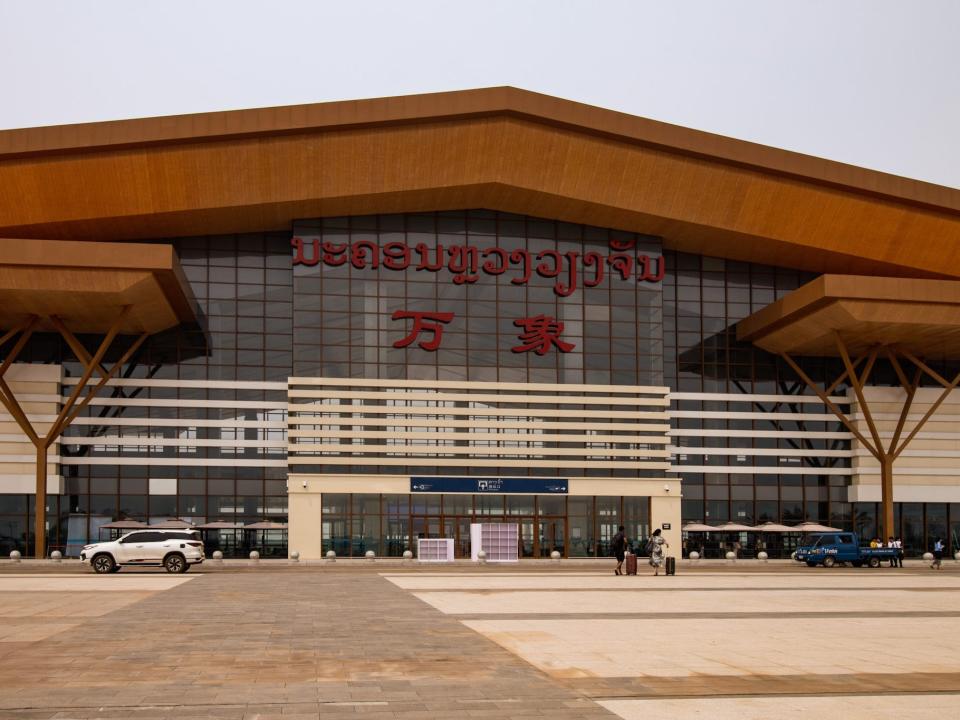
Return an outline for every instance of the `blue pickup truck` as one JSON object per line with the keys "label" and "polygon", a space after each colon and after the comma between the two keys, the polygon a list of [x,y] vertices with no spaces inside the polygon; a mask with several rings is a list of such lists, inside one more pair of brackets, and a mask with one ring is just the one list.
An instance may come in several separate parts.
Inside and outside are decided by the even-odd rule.
{"label": "blue pickup truck", "polygon": [[828,568],[840,564],[850,563],[854,567],[868,566],[874,568],[879,566],[883,560],[889,561],[896,557],[898,552],[897,548],[879,548],[861,547],[855,534],[848,532],[826,532],[805,535],[795,553],[795,559],[800,562],[804,562],[811,567],[821,565]]}

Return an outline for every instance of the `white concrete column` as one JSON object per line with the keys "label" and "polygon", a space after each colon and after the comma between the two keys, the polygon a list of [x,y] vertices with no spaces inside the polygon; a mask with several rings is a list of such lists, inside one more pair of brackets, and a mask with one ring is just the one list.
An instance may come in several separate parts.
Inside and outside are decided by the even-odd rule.
{"label": "white concrete column", "polygon": [[[652,497],[650,502],[651,514],[651,534],[655,528],[661,528],[663,537],[670,546],[666,553],[679,559],[681,555],[682,540],[681,531],[681,499],[679,495],[679,483],[671,483],[671,486],[676,486],[676,495],[656,495]],[[663,529],[664,524],[668,524],[670,529]]]}
{"label": "white concrete column", "polygon": [[[292,477],[288,481],[288,554],[293,551],[299,552],[301,560],[323,559],[322,544],[322,494],[318,491],[311,491],[310,482]],[[307,487],[302,487],[305,482]]]}

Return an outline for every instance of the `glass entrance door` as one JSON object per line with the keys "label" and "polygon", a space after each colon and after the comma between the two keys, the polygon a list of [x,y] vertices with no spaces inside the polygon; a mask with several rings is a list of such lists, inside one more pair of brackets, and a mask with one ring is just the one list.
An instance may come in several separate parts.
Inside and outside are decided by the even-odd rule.
{"label": "glass entrance door", "polygon": [[454,554],[455,558],[469,558],[471,554],[470,533],[470,526],[472,521],[470,517],[444,517],[443,524],[443,532],[442,537],[446,538],[450,538],[454,540]]}
{"label": "glass entrance door", "polygon": [[507,522],[516,522],[519,526],[519,557],[535,557],[536,546],[539,539],[536,531],[537,525],[532,517],[524,517],[520,518],[510,518]]}
{"label": "glass entrance door", "polygon": [[539,550],[538,557],[550,557],[551,552],[555,550],[559,552],[561,556],[565,556],[565,522],[563,517],[558,518],[541,518],[539,525]]}
{"label": "glass entrance door", "polygon": [[418,538],[437,538],[442,537],[440,532],[441,528],[440,518],[436,516],[429,517],[413,516],[411,519],[411,534],[413,546],[416,547]]}

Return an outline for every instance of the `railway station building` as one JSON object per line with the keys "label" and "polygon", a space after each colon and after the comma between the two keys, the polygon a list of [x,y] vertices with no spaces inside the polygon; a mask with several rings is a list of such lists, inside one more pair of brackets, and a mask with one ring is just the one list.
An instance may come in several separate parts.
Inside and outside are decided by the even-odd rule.
{"label": "railway station building", "polygon": [[[472,522],[516,523],[522,557],[602,557],[620,524],[638,541],[660,527],[673,548],[719,550],[724,536],[684,534],[684,524],[819,523],[869,536],[902,536],[908,555],[921,554],[940,536],[956,551],[960,530],[960,398],[950,392],[960,380],[960,191],[511,88],[491,89],[2,131],[0,145],[0,552],[74,554],[118,523],[182,521],[204,528],[212,545],[237,556],[255,547],[264,556],[401,555],[421,538],[452,537],[457,557],[469,557]],[[748,554],[760,535],[741,535]]]}

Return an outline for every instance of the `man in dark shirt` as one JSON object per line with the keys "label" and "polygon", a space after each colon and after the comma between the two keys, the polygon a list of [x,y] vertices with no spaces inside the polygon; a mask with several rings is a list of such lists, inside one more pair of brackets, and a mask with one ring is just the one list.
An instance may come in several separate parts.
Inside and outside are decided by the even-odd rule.
{"label": "man in dark shirt", "polygon": [[624,531],[624,526],[620,525],[618,531],[611,541],[611,547],[617,560],[617,565],[615,571],[615,575],[623,575],[622,566],[625,559],[625,553],[627,541]]}

